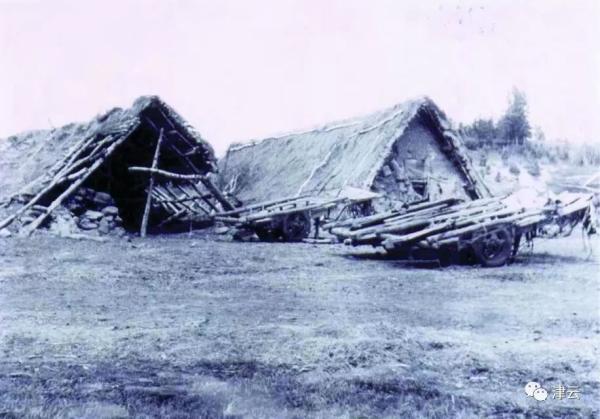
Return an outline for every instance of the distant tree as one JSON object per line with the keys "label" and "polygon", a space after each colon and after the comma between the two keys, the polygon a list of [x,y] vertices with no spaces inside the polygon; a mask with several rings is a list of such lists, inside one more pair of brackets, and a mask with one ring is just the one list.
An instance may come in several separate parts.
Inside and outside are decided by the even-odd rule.
{"label": "distant tree", "polygon": [[509,106],[505,114],[500,120],[498,124],[499,135],[505,144],[511,144],[520,145],[524,144],[525,140],[531,136],[531,128],[527,116],[527,101],[524,93],[521,91],[515,88],[510,99]]}
{"label": "distant tree", "polygon": [[533,139],[537,141],[538,142],[543,143],[546,141],[546,137],[545,134],[540,126],[536,126],[534,129],[533,135]]}
{"label": "distant tree", "polygon": [[482,146],[492,144],[497,132],[495,125],[492,119],[481,119],[481,118],[474,121],[470,124],[460,124],[459,129],[465,140],[467,147],[471,149],[476,149]]}
{"label": "distant tree", "polygon": [[495,125],[492,119],[476,119],[468,128],[469,134],[479,139],[481,144],[491,144],[495,138],[497,134]]}

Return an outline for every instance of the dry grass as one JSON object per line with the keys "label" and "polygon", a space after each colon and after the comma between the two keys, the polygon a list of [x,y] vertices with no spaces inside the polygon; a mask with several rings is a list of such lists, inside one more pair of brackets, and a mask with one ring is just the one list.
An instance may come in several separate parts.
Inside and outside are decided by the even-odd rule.
{"label": "dry grass", "polygon": [[[66,241],[40,235],[33,241],[11,239],[0,241],[0,417],[251,417],[346,418],[369,417],[460,417],[594,417],[600,397],[596,357],[600,346],[598,261],[584,261],[579,254],[580,243],[573,239],[539,243],[534,254],[500,270],[454,267],[447,269],[415,269],[392,260],[344,257],[351,250],[342,246],[324,246],[220,242],[205,236],[160,238],[99,244]],[[580,386],[583,400],[537,402],[526,398],[521,387],[529,380],[540,380],[548,389],[561,382]]]}

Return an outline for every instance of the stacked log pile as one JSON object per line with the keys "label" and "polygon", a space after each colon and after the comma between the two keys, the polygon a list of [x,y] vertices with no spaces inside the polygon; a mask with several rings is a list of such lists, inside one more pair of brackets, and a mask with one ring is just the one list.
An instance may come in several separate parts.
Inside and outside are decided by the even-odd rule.
{"label": "stacked log pile", "polygon": [[223,212],[215,216],[215,220],[235,228],[254,232],[262,240],[268,241],[280,239],[287,241],[298,241],[307,239],[314,227],[315,239],[318,237],[321,219],[329,217],[331,211],[336,208],[341,207],[338,216],[345,211],[354,210],[371,201],[373,196],[370,194],[363,197],[340,197],[334,198],[318,196],[305,195],[274,200],[238,208],[234,210]]}
{"label": "stacked log pile", "polygon": [[523,234],[543,234],[543,227],[549,224],[557,225],[562,232],[569,233],[578,222],[585,222],[590,215],[592,200],[592,195],[581,195],[566,202],[550,202],[541,206],[516,206],[507,198],[490,198],[464,202],[457,199],[448,199],[414,205],[408,205],[402,209],[324,226],[346,244],[382,246],[389,252],[413,247],[418,248],[439,249],[452,246],[462,248],[476,244],[480,241],[493,242],[499,246],[508,241],[518,240]]}

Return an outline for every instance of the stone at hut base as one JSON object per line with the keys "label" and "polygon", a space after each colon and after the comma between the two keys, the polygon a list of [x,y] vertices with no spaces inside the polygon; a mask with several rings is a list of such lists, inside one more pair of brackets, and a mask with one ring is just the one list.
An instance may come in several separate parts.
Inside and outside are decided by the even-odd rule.
{"label": "stone at hut base", "polygon": [[90,210],[88,210],[84,213],[83,218],[86,218],[92,221],[96,221],[100,220],[103,216],[102,212]]}
{"label": "stone at hut base", "polygon": [[102,211],[102,212],[104,215],[108,215],[117,216],[119,212],[118,208],[115,206],[106,206]]}
{"label": "stone at hut base", "polygon": [[113,231],[117,236],[117,237],[121,238],[126,236],[127,234],[126,230],[124,228],[120,227],[115,227]]}
{"label": "stone at hut base", "polygon": [[36,218],[37,217],[29,216],[23,216],[25,217],[21,217],[20,220],[23,225],[29,224],[35,220]]}
{"label": "stone at hut base", "polygon": [[99,233],[103,234],[107,234],[110,232],[111,228],[109,221],[105,218],[104,218],[99,221],[98,228]]}
{"label": "stone at hut base", "polygon": [[220,227],[216,227],[214,231],[215,233],[216,234],[221,235],[226,234],[229,232],[230,228],[226,226],[222,226]]}
{"label": "stone at hut base", "polygon": [[113,200],[110,194],[103,192],[97,192],[92,200],[96,203],[100,205],[108,206],[113,204]]}
{"label": "stone at hut base", "polygon": [[83,230],[93,230],[98,228],[98,224],[86,218],[82,218],[78,224],[78,227],[82,229]]}

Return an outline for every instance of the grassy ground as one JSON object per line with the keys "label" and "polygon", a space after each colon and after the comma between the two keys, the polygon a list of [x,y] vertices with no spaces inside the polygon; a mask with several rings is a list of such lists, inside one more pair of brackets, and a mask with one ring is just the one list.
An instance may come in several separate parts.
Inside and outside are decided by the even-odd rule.
{"label": "grassy ground", "polygon": [[[207,236],[154,238],[103,243],[70,241],[37,234],[34,240],[0,239],[0,417],[318,417],[322,418],[345,417],[594,417],[599,407],[600,294],[597,258],[585,261],[578,237],[537,243],[532,255],[523,255],[510,267],[491,269],[464,267],[425,269],[374,257],[371,250],[332,246],[224,242]],[[523,386],[534,379],[550,391],[559,384],[579,386],[581,400],[547,400],[541,403],[525,396]]]}

